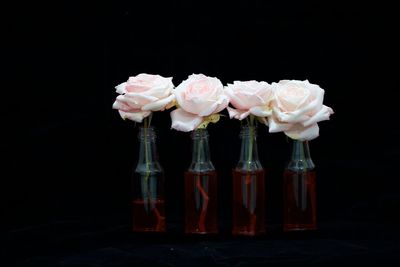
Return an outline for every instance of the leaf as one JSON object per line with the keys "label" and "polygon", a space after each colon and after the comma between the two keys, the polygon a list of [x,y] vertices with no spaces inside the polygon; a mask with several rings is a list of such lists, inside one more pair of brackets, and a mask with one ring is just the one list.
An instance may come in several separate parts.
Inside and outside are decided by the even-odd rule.
{"label": "leaf", "polygon": [[179,108],[179,106],[176,100],[177,99],[173,99],[170,103],[166,105],[165,109],[167,109],[167,110],[175,106],[178,108]]}
{"label": "leaf", "polygon": [[216,123],[218,122],[220,118],[220,114],[212,114],[212,115],[205,117],[204,116],[204,121],[196,128],[199,129],[203,129],[207,128],[208,124],[211,123]]}
{"label": "leaf", "polygon": [[220,114],[213,114],[207,117],[208,118],[210,122],[214,123],[218,122],[220,118]]}
{"label": "leaf", "polygon": [[256,117],[259,123],[266,125],[268,125],[268,120],[267,122],[266,118],[262,117]]}

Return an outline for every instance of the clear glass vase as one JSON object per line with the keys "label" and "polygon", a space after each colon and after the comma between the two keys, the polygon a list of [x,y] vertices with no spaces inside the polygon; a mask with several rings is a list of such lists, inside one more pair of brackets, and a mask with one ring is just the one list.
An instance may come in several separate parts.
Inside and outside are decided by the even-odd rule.
{"label": "clear glass vase", "polygon": [[284,213],[283,230],[285,231],[308,230],[316,230],[316,183],[315,166],[311,158],[309,148],[308,141],[303,141],[293,140],[292,147],[291,158],[285,169],[283,180],[283,193],[284,197],[283,202]]}
{"label": "clear glass vase", "polygon": [[209,136],[206,129],[198,129],[192,132],[192,161],[189,168],[185,173],[185,233],[198,234],[218,233],[217,216],[217,177],[215,169],[210,159],[209,144],[208,140]]}
{"label": "clear glass vase", "polygon": [[256,126],[242,126],[240,134],[241,142],[241,148],[239,160],[237,165],[233,171],[233,210],[232,235],[256,235],[265,233],[265,172],[258,158]]}
{"label": "clear glass vase", "polygon": [[164,177],[163,169],[159,163],[156,147],[156,135],[153,127],[140,127],[138,137],[140,143],[139,148],[139,155],[138,160],[133,177],[133,198],[132,202],[133,208],[133,230],[140,232],[164,232],[166,228],[165,217]]}

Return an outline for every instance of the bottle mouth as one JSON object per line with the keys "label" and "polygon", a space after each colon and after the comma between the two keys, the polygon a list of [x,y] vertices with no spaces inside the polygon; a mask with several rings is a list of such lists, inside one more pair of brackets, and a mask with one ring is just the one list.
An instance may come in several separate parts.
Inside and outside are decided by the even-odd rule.
{"label": "bottle mouth", "polygon": [[192,131],[191,135],[192,139],[206,138],[210,136],[209,135],[207,129],[197,129],[193,131]]}

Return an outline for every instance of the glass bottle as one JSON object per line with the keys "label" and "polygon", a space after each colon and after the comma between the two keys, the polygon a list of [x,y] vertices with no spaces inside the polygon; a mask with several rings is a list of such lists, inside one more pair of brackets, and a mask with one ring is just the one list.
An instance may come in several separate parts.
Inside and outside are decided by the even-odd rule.
{"label": "glass bottle", "polygon": [[233,171],[233,220],[232,235],[255,235],[265,233],[265,172],[259,160],[258,155],[256,133],[256,126],[242,126],[240,134],[241,142],[241,148],[239,161],[236,167]]}
{"label": "glass bottle", "polygon": [[153,127],[140,127],[138,137],[140,143],[138,160],[133,177],[133,198],[132,202],[133,206],[133,230],[141,232],[164,232],[166,227],[165,220],[165,208],[164,185],[164,177],[163,170],[158,161],[158,157],[156,149],[156,135]]}
{"label": "glass bottle", "polygon": [[192,161],[189,168],[185,173],[185,233],[196,233],[201,234],[214,233],[218,233],[217,216],[217,177],[215,169],[211,161],[210,157],[208,137],[209,137],[208,133],[206,129],[197,129],[192,132]]}
{"label": "glass bottle", "polygon": [[293,140],[291,158],[284,171],[283,184],[284,189],[283,192],[284,198],[283,202],[284,212],[283,211],[284,216],[283,227],[284,231],[303,230],[316,230],[316,183],[315,166],[310,156],[308,141],[303,141]]}

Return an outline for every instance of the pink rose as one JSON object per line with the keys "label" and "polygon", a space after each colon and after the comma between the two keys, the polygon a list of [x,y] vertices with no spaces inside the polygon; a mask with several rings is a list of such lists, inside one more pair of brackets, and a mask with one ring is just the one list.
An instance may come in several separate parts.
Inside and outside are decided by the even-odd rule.
{"label": "pink rose", "polygon": [[191,74],[189,78],[181,83],[173,92],[176,98],[178,108],[171,112],[172,126],[174,129],[187,132],[196,129],[204,120],[204,118],[211,115],[219,112],[227,107],[228,103],[228,98],[224,93],[223,86],[220,80],[216,78],[208,77],[202,74]]}
{"label": "pink rose", "polygon": [[323,105],[324,90],[317,85],[309,83],[308,80],[304,81],[290,80],[283,80],[278,83],[273,83],[272,85],[274,90],[273,111],[272,115],[268,118],[269,128],[269,132],[277,132],[284,131],[286,135],[293,139],[297,139],[302,141],[307,140],[311,140],[319,136],[319,128],[317,122],[325,120],[328,120],[333,111],[330,107]]}
{"label": "pink rose", "polygon": [[150,115],[152,111],[157,111],[164,110],[168,104],[170,104],[174,99],[174,95],[171,94],[174,87],[172,82],[172,78],[166,78],[159,75],[140,74],[134,77],[130,77],[128,81],[116,86],[116,90],[119,95],[113,105],[113,109],[118,109],[120,114],[123,119],[129,119],[133,121],[140,122],[146,117]]}
{"label": "pink rose", "polygon": [[235,118],[241,120],[245,118],[251,114],[261,118],[263,118],[270,115],[271,113],[270,103],[272,99],[273,95],[272,86],[265,82],[258,82],[253,80],[244,82],[240,81],[236,81],[232,84],[228,84],[225,89],[225,94],[229,97],[231,105],[235,108],[227,107],[229,114],[230,118]]}

